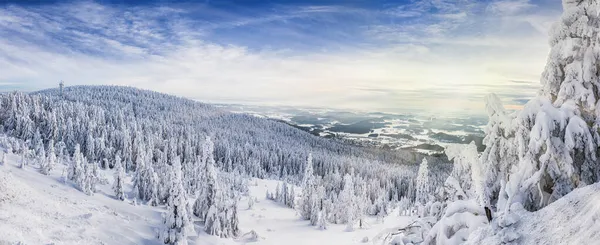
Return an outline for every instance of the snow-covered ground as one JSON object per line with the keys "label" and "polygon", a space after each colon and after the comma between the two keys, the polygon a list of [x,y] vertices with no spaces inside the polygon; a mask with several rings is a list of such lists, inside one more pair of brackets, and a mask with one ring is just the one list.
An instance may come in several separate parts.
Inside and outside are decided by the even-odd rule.
{"label": "snow-covered ground", "polygon": [[98,192],[92,196],[88,196],[69,185],[63,184],[60,180],[63,166],[59,166],[48,176],[42,175],[32,166],[27,166],[23,169],[18,168],[17,162],[18,156],[9,155],[7,164],[0,166],[0,244],[15,244],[19,242],[27,244],[159,244],[154,231],[161,226],[161,209],[144,205],[135,206],[127,202],[113,200],[109,185],[101,185]]}
{"label": "snow-covered ground", "polygon": [[250,187],[250,195],[258,198],[260,202],[255,204],[252,210],[248,210],[247,197],[243,198],[240,207],[240,227],[244,233],[254,229],[260,237],[264,237],[254,244],[270,244],[274,245],[285,244],[364,244],[362,240],[366,237],[368,241],[367,244],[374,244],[373,238],[378,236],[382,231],[391,228],[406,226],[411,220],[409,217],[397,217],[398,212],[394,212],[381,223],[372,218],[367,221],[370,227],[363,229],[358,228],[353,232],[346,232],[346,225],[330,225],[327,230],[320,230],[317,228],[309,225],[308,221],[301,220],[294,210],[286,207],[281,204],[265,199],[265,195],[267,188],[272,192],[277,187],[277,181],[260,180],[256,180],[257,185]]}
{"label": "snow-covered ground", "polygon": [[[600,244],[600,182],[592,185],[577,189],[540,210],[536,212],[528,212],[524,210],[516,211],[517,219],[512,232],[518,236],[518,244],[542,244],[546,245],[557,244]],[[502,234],[493,234],[491,226],[487,226],[473,233],[470,238],[470,244],[502,244]]]}
{"label": "snow-covered ground", "polygon": [[[133,204],[131,200],[121,201],[114,199],[111,189],[112,171],[100,171],[109,182],[99,186],[98,191],[92,196],[87,196],[70,185],[60,182],[63,168],[60,164],[48,176],[40,174],[35,165],[29,165],[22,169],[18,167],[19,157],[9,154],[7,163],[0,166],[0,244],[93,244],[162,244],[156,237],[157,231],[162,228],[162,213],[165,207],[155,207]],[[397,216],[398,212],[394,212],[381,223],[374,218],[366,220],[369,227],[364,229],[357,228],[353,233],[345,231],[346,225],[330,225],[327,230],[321,230],[309,225],[308,221],[301,220],[295,211],[280,204],[265,198],[266,190],[274,191],[279,181],[254,179],[250,183],[250,197],[245,197],[239,202],[240,228],[243,235],[237,239],[222,239],[208,235],[202,232],[197,236],[188,237],[190,244],[206,245],[229,244],[348,244],[380,244],[387,231],[407,225],[412,218]],[[248,233],[253,230],[260,236],[257,241],[250,239]],[[248,209],[248,200],[251,196],[257,200],[252,209]],[[130,178],[127,178],[127,190],[131,189]],[[196,227],[196,231],[202,231],[201,227]]]}

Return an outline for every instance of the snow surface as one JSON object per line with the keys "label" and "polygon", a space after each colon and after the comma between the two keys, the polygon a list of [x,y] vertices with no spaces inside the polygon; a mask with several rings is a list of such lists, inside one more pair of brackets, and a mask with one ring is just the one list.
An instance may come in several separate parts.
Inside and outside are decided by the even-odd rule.
{"label": "snow surface", "polygon": [[135,206],[125,202],[115,200],[112,196],[109,185],[101,185],[98,192],[94,196],[89,196],[69,185],[63,184],[60,180],[63,166],[57,166],[50,176],[41,175],[37,169],[30,165],[22,169],[18,168],[18,157],[14,155],[8,155],[8,164],[0,165],[0,244],[16,244],[20,242],[26,244],[161,244],[155,237],[155,229],[161,226],[161,209],[144,205]]}
{"label": "snow surface", "polygon": [[[600,182],[586,187],[577,189],[540,210],[535,212],[530,212],[523,210],[513,210],[518,218],[512,231],[515,235],[519,236],[517,244],[600,244]],[[468,244],[502,244],[502,231],[494,235],[491,226],[486,226],[474,232],[468,239]]]}
{"label": "snow surface", "polygon": [[[101,176],[107,179],[107,183],[99,186],[98,191],[92,196],[88,196],[71,185],[62,183],[61,176],[64,166],[60,163],[48,176],[40,174],[37,166],[28,165],[23,169],[18,168],[20,156],[9,154],[7,163],[0,166],[0,244],[90,244],[162,244],[156,237],[157,231],[162,228],[162,214],[165,208],[134,204],[131,199],[120,201],[116,200],[111,189],[112,179],[112,171],[101,171]],[[201,232],[196,236],[188,237],[189,243],[198,245],[237,244],[372,244],[382,244],[388,233],[404,227],[413,221],[411,217],[399,216],[397,210],[381,222],[372,217],[367,219],[368,227],[350,232],[346,232],[346,225],[329,225],[328,230],[320,230],[300,218],[296,211],[276,202],[264,199],[267,189],[273,192],[280,181],[253,179],[250,183],[250,196],[242,197],[238,205],[240,221],[241,236],[235,239],[223,239],[205,234],[197,221],[195,230]],[[126,194],[131,198],[131,179],[128,175],[126,179]],[[248,201],[250,197],[257,199],[252,209],[248,209]],[[258,239],[254,239],[251,230],[258,234]]]}

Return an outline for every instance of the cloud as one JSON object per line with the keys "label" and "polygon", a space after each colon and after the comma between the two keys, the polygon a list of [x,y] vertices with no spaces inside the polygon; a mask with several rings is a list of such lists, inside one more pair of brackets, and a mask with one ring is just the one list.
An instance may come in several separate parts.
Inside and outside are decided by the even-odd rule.
{"label": "cloud", "polygon": [[0,5],[0,84],[10,84],[0,88],[5,90],[18,88],[32,90],[56,86],[61,79],[68,84],[111,84],[135,86],[211,102],[254,103],[396,111],[411,109],[483,111],[482,96],[493,91],[518,104],[522,98],[535,94],[536,86],[528,83],[520,84],[510,81],[537,81],[543,68],[547,52],[546,32],[552,19],[557,19],[557,7],[522,1],[495,1],[488,3],[473,1],[439,1],[435,0],[383,6],[300,5],[281,4],[268,7],[238,6],[231,8],[219,8],[210,4],[189,4],[105,5],[94,2],[78,2],[50,5]]}
{"label": "cloud", "polygon": [[494,2],[488,6],[488,11],[494,14],[505,16],[506,15],[514,15],[535,7],[535,5],[531,4],[529,0],[504,0],[500,1]]}

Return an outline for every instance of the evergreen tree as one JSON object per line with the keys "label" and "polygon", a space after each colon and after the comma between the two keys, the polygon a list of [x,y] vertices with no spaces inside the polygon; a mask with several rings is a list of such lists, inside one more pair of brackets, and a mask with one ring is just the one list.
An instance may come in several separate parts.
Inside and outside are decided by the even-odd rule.
{"label": "evergreen tree", "polygon": [[98,172],[97,168],[98,168],[97,164],[93,163],[89,163],[84,159],[82,166],[82,172],[78,175],[76,179],[76,184],[81,191],[88,195],[93,195],[96,191],[96,184],[98,180]]}
{"label": "evergreen tree", "polygon": [[50,142],[48,144],[48,155],[46,160],[42,162],[42,165],[40,171],[44,174],[48,175],[53,168],[54,168],[56,161],[56,157],[54,145],[54,140],[50,140]]}
{"label": "evergreen tree", "polygon": [[249,196],[248,199],[248,209],[251,210],[253,209],[255,202],[255,198],[251,196]]}
{"label": "evergreen tree", "polygon": [[92,135],[91,129],[89,127],[86,140],[85,149],[85,156],[87,157],[88,161],[93,162],[95,161],[95,143],[94,139]]}
{"label": "evergreen tree", "polygon": [[210,208],[214,205],[215,199],[217,195],[217,177],[216,173],[214,157],[213,158],[214,145],[210,138],[207,137],[203,146],[202,155],[202,162],[205,164],[203,168],[204,170],[201,176],[200,189],[198,198],[193,206],[193,210],[194,214],[202,220],[205,220]]}
{"label": "evergreen tree", "polygon": [[46,160],[46,156],[44,146],[42,137],[39,130],[36,130],[35,135],[33,141],[33,148],[35,156],[40,163],[40,166],[42,162]]}
{"label": "evergreen tree", "polygon": [[115,194],[115,198],[119,200],[125,200],[124,187],[124,183],[125,173],[123,165],[120,156],[117,154],[115,157],[114,169],[114,173],[113,190]]}
{"label": "evergreen tree", "polygon": [[23,169],[25,167],[26,163],[26,151],[24,150],[22,150],[21,155],[20,163],[19,168]]}
{"label": "evergreen tree", "polygon": [[428,163],[426,159],[427,158],[423,158],[422,162],[419,167],[418,174],[417,172],[416,187],[416,203],[423,204],[427,203],[428,199],[429,178]]}
{"label": "evergreen tree", "polygon": [[68,167],[68,171],[67,178],[72,181],[74,181],[81,175],[82,167],[83,157],[81,153],[79,144],[77,144],[74,151],[73,158],[71,162]]}
{"label": "evergreen tree", "polygon": [[327,215],[327,211],[324,209],[322,209],[319,213],[317,225],[320,230],[327,230],[328,226]]}
{"label": "evergreen tree", "polygon": [[170,184],[170,191],[167,203],[167,211],[164,223],[166,227],[162,234],[161,238],[165,244],[187,245],[187,239],[188,231],[192,226],[187,208],[187,200],[186,195],[182,181],[181,165],[177,162],[170,168],[173,178]]}
{"label": "evergreen tree", "polygon": [[287,202],[286,205],[291,208],[295,208],[296,204],[296,200],[295,202],[296,197],[295,190],[294,191],[294,186],[290,186],[290,190],[289,194],[287,198]]}
{"label": "evergreen tree", "polygon": [[344,177],[344,184],[343,189],[340,193],[337,205],[341,212],[342,216],[342,222],[347,224],[347,231],[353,231],[354,229],[355,218],[356,208],[354,187],[353,178],[351,174],[346,174]]}
{"label": "evergreen tree", "polygon": [[306,220],[310,220],[313,209],[314,201],[311,199],[314,197],[313,193],[315,190],[315,182],[313,173],[312,158],[312,154],[309,154],[306,162],[305,167],[302,184],[302,195],[299,210],[301,217]]}
{"label": "evergreen tree", "polygon": [[201,213],[199,214],[203,215],[205,209],[206,211],[206,215],[200,217],[205,221],[205,230],[208,234],[217,236],[222,237],[224,236],[222,217],[224,210],[224,198],[218,182],[217,181],[217,174],[213,164],[207,163],[206,180],[206,189],[203,196],[199,197],[205,199],[201,201],[201,206],[208,206],[208,208],[204,208],[200,209]]}

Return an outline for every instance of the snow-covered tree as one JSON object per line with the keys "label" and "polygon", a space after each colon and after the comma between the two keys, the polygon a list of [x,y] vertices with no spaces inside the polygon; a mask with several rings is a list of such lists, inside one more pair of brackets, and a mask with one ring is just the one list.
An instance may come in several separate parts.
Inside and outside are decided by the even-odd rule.
{"label": "snow-covered tree", "polygon": [[160,237],[165,244],[187,245],[187,236],[192,225],[190,222],[191,219],[188,212],[186,193],[184,189],[180,164],[176,162],[175,165],[171,166],[169,171],[172,171],[173,179],[170,180],[169,195],[167,202],[167,211],[164,222],[165,228]]}
{"label": "snow-covered tree", "polygon": [[295,208],[296,203],[295,198],[296,200],[295,194],[294,187],[293,185],[289,185],[285,182],[284,181],[282,186],[279,182],[276,188],[274,196],[272,196],[273,194],[267,191],[267,199],[275,201],[284,205],[290,208]]}
{"label": "snow-covered tree", "polygon": [[365,216],[367,213],[368,208],[371,203],[367,196],[367,188],[366,183],[363,178],[359,176],[355,176],[354,180],[355,188],[355,218],[358,222],[359,228],[366,228]]}
{"label": "snow-covered tree", "polygon": [[316,190],[312,191],[312,197],[310,198],[311,204],[311,211],[309,220],[311,225],[315,226],[318,225],[319,219],[319,215],[321,211],[322,207],[322,198],[325,194],[325,190],[323,186],[317,186],[315,185]]}
{"label": "snow-covered tree", "polygon": [[88,130],[85,147],[85,155],[89,162],[90,161],[95,161],[96,156],[95,153],[95,141],[90,130]]}
{"label": "snow-covered tree", "polygon": [[293,185],[290,185],[289,188],[289,193],[286,199],[286,203],[284,204],[290,208],[295,208],[296,204],[296,198],[295,189]]}
{"label": "snow-covered tree", "polygon": [[54,141],[50,140],[48,144],[48,152],[46,160],[42,162],[41,168],[40,171],[44,174],[48,175],[52,170],[54,167],[56,163],[56,157],[54,145]]}
{"label": "snow-covered tree", "polygon": [[280,183],[277,183],[276,189],[275,192],[275,201],[281,203],[283,202],[283,197],[286,196],[282,194],[281,187]]}
{"label": "snow-covered tree", "polygon": [[124,188],[124,184],[125,172],[121,159],[119,155],[116,155],[115,158],[114,169],[114,173],[113,190],[115,194],[115,198],[119,200],[123,200],[125,199]]}
{"label": "snow-covered tree", "polygon": [[341,222],[347,224],[346,231],[354,231],[354,227],[356,219],[356,198],[354,188],[353,176],[350,174],[346,174],[344,177],[344,183],[343,188],[339,195],[337,207],[340,211],[337,212],[341,214]]}
{"label": "snow-covered tree", "polygon": [[481,202],[483,190],[482,171],[477,150],[477,147],[473,141],[469,145],[451,145],[446,148],[446,153],[449,159],[454,161],[453,168],[449,178],[445,182],[446,185],[450,184],[450,188],[461,193],[466,193],[460,198],[449,198],[450,200],[463,199],[476,199],[479,204]]}
{"label": "snow-covered tree", "polygon": [[[217,180],[217,173],[212,162],[208,160],[207,169],[205,176],[207,180],[205,184],[207,188],[202,196],[198,198],[206,199],[200,205],[210,205],[204,219],[205,227],[205,232],[211,235],[218,236],[224,238],[234,237],[239,235],[239,222],[237,214],[237,198],[235,195],[231,195],[225,192]],[[226,199],[226,196],[232,197]]]}
{"label": "snow-covered tree", "polygon": [[153,157],[151,152],[145,152],[141,148],[137,150],[136,165],[136,169],[135,174],[133,179],[134,183],[134,188],[137,198],[144,201],[149,201],[153,205],[158,205],[159,193],[158,186],[159,182],[158,177],[154,170],[152,163],[152,159]]}
{"label": "snow-covered tree", "polygon": [[205,164],[203,168],[204,170],[200,179],[199,186],[199,195],[193,207],[193,213],[202,220],[205,220],[210,208],[214,205],[218,190],[217,175],[215,167],[215,163],[213,154],[214,150],[214,145],[211,139],[207,137],[203,146],[202,153],[202,162]]}
{"label": "snow-covered tree", "polygon": [[39,131],[40,130],[36,130],[33,141],[33,149],[35,157],[39,162],[41,166],[44,160],[46,160],[46,154],[44,146],[42,137]]}
{"label": "snow-covered tree", "polygon": [[313,211],[314,199],[313,201],[314,196],[313,193],[316,189],[315,183],[315,179],[313,173],[312,153],[311,155],[310,153],[305,164],[302,185],[302,194],[299,207],[299,211],[302,218],[306,220],[311,220],[311,214]]}
{"label": "snow-covered tree", "polygon": [[19,168],[23,169],[27,164],[27,161],[26,156],[27,152],[26,150],[22,150],[20,158],[19,167]]}
{"label": "snow-covered tree", "polygon": [[329,225],[328,223],[327,216],[327,210],[323,209],[320,211],[319,212],[317,225],[320,230],[327,230]]}
{"label": "snow-covered tree", "polygon": [[[483,183],[481,180],[482,173],[476,145],[472,142],[467,145],[456,144],[447,146],[445,151],[449,159],[453,161],[453,170],[447,178],[443,187],[443,191],[440,201],[432,200],[426,200],[417,203],[418,214],[419,218],[415,221],[418,225],[418,229],[406,231],[420,238],[415,240],[423,241],[423,244],[461,244],[468,239],[469,233],[484,225],[488,224],[484,209],[480,200],[481,196]],[[419,178],[423,177],[422,173],[426,171],[424,165],[421,164]],[[420,188],[418,183],[417,188]]]}
{"label": "snow-covered tree", "polygon": [[480,163],[482,174],[482,186],[481,201],[484,206],[490,208],[494,208],[498,201],[499,195],[504,194],[500,192],[502,187],[501,182],[505,183],[508,179],[508,175],[511,167],[519,161],[518,158],[519,153],[513,136],[514,132],[511,125],[514,119],[514,114],[509,114],[504,108],[499,98],[495,94],[491,94],[485,97],[485,102],[489,118],[488,123],[484,130],[486,136],[483,140],[483,144],[487,146],[480,158]]}
{"label": "snow-covered tree", "polygon": [[429,178],[428,163],[426,159],[427,158],[423,158],[418,170],[416,182],[416,203],[424,204],[428,201],[428,197],[429,191],[428,193],[429,185]]}
{"label": "snow-covered tree", "polygon": [[73,158],[68,167],[68,171],[67,178],[70,180],[75,181],[78,177],[79,179],[82,172],[83,156],[81,153],[79,144],[78,143],[75,147],[74,153],[73,154]]}
{"label": "snow-covered tree", "polygon": [[[483,208],[473,199],[469,200],[458,200],[450,203],[446,209],[440,221],[436,222],[423,239],[423,244],[463,244],[468,238],[469,234],[478,228],[488,223]],[[434,215],[430,212],[429,218]]]}
{"label": "snow-covered tree", "polygon": [[250,196],[248,198],[248,209],[251,210],[252,210],[256,201],[254,197]]}
{"label": "snow-covered tree", "polygon": [[221,237],[228,237],[227,232],[225,229],[226,222],[228,221],[225,216],[226,215],[225,204],[224,205],[225,200],[220,196],[216,196],[214,202],[208,210],[207,215],[205,219],[205,232],[208,234]]}
{"label": "snow-covered tree", "polygon": [[215,203],[209,208],[205,219],[205,232],[208,234],[220,237],[222,237],[224,232],[223,229],[223,224],[221,223],[222,219],[223,211],[220,206],[222,205],[221,202],[222,202],[221,198],[217,198],[219,199],[215,199]]}
{"label": "snow-covered tree", "polygon": [[94,163],[89,163],[84,159],[82,166],[82,173],[78,177],[75,182],[79,189],[87,195],[93,195],[96,191],[96,185],[98,181],[98,165]]}

